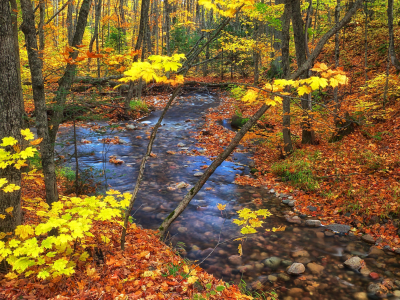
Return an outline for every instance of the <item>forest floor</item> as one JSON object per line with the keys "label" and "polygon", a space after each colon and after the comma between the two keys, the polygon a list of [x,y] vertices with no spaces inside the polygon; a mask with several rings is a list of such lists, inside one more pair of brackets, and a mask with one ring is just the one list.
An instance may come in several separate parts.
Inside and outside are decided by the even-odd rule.
{"label": "forest floor", "polygon": [[[94,225],[96,232],[106,232],[113,229],[113,238],[108,247],[102,247],[100,252],[94,246],[87,250],[91,256],[88,260],[89,264],[83,262],[76,266],[76,273],[69,277],[61,276],[51,280],[39,280],[32,276],[28,278],[5,278],[3,273],[0,273],[0,299],[55,299],[59,300],[68,299],[111,299],[115,300],[146,299],[164,299],[168,300],[179,299],[253,299],[241,293],[237,285],[231,285],[207,273],[195,263],[181,257],[178,250],[174,249],[159,239],[156,231],[145,229],[134,223],[128,227],[125,251],[120,250],[120,229],[115,230],[115,225],[105,221],[95,221]],[[23,179],[23,187],[22,204],[24,219],[24,225],[33,225],[41,222],[35,212],[40,207],[45,195],[43,182],[40,177],[35,179]],[[59,178],[60,196],[65,192],[65,178]]]}

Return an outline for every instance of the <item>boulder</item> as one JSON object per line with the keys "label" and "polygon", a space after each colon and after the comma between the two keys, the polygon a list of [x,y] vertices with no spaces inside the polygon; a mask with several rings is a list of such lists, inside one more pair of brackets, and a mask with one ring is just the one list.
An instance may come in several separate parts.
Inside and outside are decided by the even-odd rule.
{"label": "boulder", "polygon": [[345,261],[344,264],[347,267],[353,270],[359,270],[361,267],[362,259],[356,256]]}
{"label": "boulder", "polygon": [[278,268],[282,260],[278,257],[271,257],[264,260],[264,264],[265,266],[270,268],[274,270]]}

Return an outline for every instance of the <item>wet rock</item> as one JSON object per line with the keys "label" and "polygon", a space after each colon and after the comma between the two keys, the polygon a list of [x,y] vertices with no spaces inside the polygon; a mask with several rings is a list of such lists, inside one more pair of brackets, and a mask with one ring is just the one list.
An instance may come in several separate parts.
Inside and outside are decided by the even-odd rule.
{"label": "wet rock", "polygon": [[179,227],[177,230],[181,233],[185,233],[187,230],[187,228],[185,227]]}
{"label": "wet rock", "polygon": [[394,292],[393,290],[393,295],[396,297],[400,297],[400,290],[395,290]]}
{"label": "wet rock", "polygon": [[233,255],[228,258],[228,259],[232,264],[236,265],[240,265],[242,264],[242,260],[241,256],[237,255]]}
{"label": "wet rock", "polygon": [[364,268],[361,268],[360,272],[363,276],[367,276],[366,277],[370,275],[371,271],[366,267],[362,267]]}
{"label": "wet rock", "polygon": [[272,189],[268,192],[272,194],[276,192],[274,191],[276,190]]}
{"label": "wet rock", "polygon": [[318,265],[320,264],[313,263],[309,263],[308,265],[307,263],[307,268],[310,269],[311,273],[316,275],[320,275],[323,271],[324,270],[324,266]]}
{"label": "wet rock", "polygon": [[138,129],[137,128],[136,126],[132,124],[128,124],[127,126],[126,124],[126,128],[132,130]]}
{"label": "wet rock", "polygon": [[278,276],[278,278],[284,281],[290,281],[290,277],[284,273],[280,273]]}
{"label": "wet rock", "polygon": [[288,274],[293,275],[297,275],[301,274],[305,272],[305,268],[303,264],[301,263],[293,263],[289,268],[287,271]]}
{"label": "wet rock", "polygon": [[361,239],[366,242],[372,244],[376,243],[375,242],[375,239],[370,235],[368,234],[364,234],[366,235],[363,235]]}
{"label": "wet rock", "polygon": [[344,233],[348,233],[346,232],[350,231],[351,227],[347,225],[339,224],[328,224],[330,225],[326,225],[325,228],[335,232]]}
{"label": "wet rock", "polygon": [[288,198],[289,200],[293,200],[293,196],[289,196]]}
{"label": "wet rock", "polygon": [[298,297],[303,293],[303,289],[299,288],[292,288],[288,291],[288,295],[294,297]]}
{"label": "wet rock", "polygon": [[269,258],[265,260],[264,259],[264,264],[265,266],[270,268],[273,269],[277,269],[279,266],[282,260],[280,258],[276,257],[271,257]]}
{"label": "wet rock", "polygon": [[285,218],[287,222],[292,223],[299,224],[301,223],[301,219],[297,216],[292,216],[294,217],[288,216],[285,217]]}
{"label": "wet rock", "polygon": [[327,237],[331,237],[335,235],[335,233],[331,231],[324,231],[324,235]]}
{"label": "wet rock", "polygon": [[291,265],[292,265],[293,261],[289,260],[282,260],[282,262],[281,262],[283,266],[287,267]]}
{"label": "wet rock", "polygon": [[368,300],[368,296],[367,293],[363,292],[358,292],[354,294],[353,295],[354,299],[357,300]]}
{"label": "wet rock", "polygon": [[317,207],[313,206],[307,206],[307,208],[311,211],[317,211]]}
{"label": "wet rock", "polygon": [[274,275],[269,275],[268,278],[269,281],[274,282],[278,280],[278,277]]}
{"label": "wet rock", "polygon": [[362,259],[356,256],[349,259],[344,262],[344,265],[351,269],[355,270],[359,270],[361,267]]}
{"label": "wet rock", "polygon": [[310,257],[310,254],[305,250],[301,250],[293,252],[291,256],[295,258],[302,257]]}
{"label": "wet rock", "polygon": [[181,182],[177,184],[176,187],[176,188],[180,188],[178,189],[183,188],[184,188],[188,185],[184,182]]}
{"label": "wet rock", "polygon": [[180,142],[180,143],[177,144],[178,147],[185,147],[185,144]]}
{"label": "wet rock", "polygon": [[201,172],[197,172],[193,175],[196,177],[200,177],[205,173]]}
{"label": "wet rock", "polygon": [[149,212],[155,210],[155,208],[148,206],[147,206],[142,209],[142,210],[146,212]]}
{"label": "wet rock", "polygon": [[368,257],[378,257],[386,255],[384,251],[380,249],[375,246],[372,246],[369,250]]}
{"label": "wet rock", "polygon": [[305,223],[306,226],[311,227],[320,227],[321,225],[321,221],[317,220],[306,220]]}
{"label": "wet rock", "polygon": [[295,205],[296,200],[290,200],[288,204],[289,207],[294,207]]}
{"label": "wet rock", "polygon": [[381,289],[380,284],[376,283],[370,283],[367,290],[368,290],[369,293],[374,294],[378,293]]}
{"label": "wet rock", "polygon": [[281,201],[283,202],[281,203],[285,204],[289,204],[290,200],[286,199]]}

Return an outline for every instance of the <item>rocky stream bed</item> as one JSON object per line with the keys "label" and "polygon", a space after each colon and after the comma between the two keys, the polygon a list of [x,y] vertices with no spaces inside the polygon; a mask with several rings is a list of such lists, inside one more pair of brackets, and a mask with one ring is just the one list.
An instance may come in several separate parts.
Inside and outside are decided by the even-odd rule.
{"label": "rocky stream bed", "polygon": [[[277,195],[271,186],[258,188],[247,186],[240,186],[233,183],[236,174],[250,174],[249,166],[251,154],[242,151],[233,154],[233,160],[222,164],[192,201],[187,209],[170,228],[170,240],[173,246],[180,245],[182,255],[192,260],[201,261],[212,252],[201,266],[214,276],[238,283],[242,280],[246,282],[249,289],[275,290],[280,299],[358,299],[400,299],[400,255],[390,251],[378,249],[367,236],[363,240],[349,233],[350,226],[322,227],[319,221],[302,216],[295,216],[292,210],[296,200],[290,195]],[[215,108],[220,104],[217,94],[206,91],[199,91],[181,95],[167,114],[158,132],[153,151],[154,155],[148,159],[144,180],[133,211],[136,222],[146,228],[157,229],[163,219],[171,212],[202,173],[202,166],[212,163],[208,157],[193,154],[194,149],[202,153],[202,149],[197,147],[192,133],[201,130],[204,121],[203,116],[209,108]],[[77,128],[78,154],[81,168],[92,168],[95,175],[101,174],[102,189],[111,188],[124,192],[133,190],[142,156],[145,152],[152,126],[156,123],[161,112],[157,111],[138,121],[120,122],[122,130],[102,129],[92,123]],[[225,242],[214,250],[218,240],[224,241],[238,235],[238,227],[230,221],[236,217],[236,211],[245,207],[253,209],[267,208],[274,215],[264,220],[264,228],[272,229],[286,226],[285,230],[276,232],[259,229],[260,233],[244,242],[242,257],[237,254],[238,241]],[[74,132],[71,127],[62,127],[57,140],[59,153],[67,157],[74,152],[74,145],[70,142]],[[114,139],[116,135],[118,142],[114,144],[107,144],[101,141],[106,138]],[[226,210],[222,214],[217,207],[217,203],[226,204]],[[120,164],[108,163],[111,156],[124,162]],[[66,163],[74,165],[73,160]]]}

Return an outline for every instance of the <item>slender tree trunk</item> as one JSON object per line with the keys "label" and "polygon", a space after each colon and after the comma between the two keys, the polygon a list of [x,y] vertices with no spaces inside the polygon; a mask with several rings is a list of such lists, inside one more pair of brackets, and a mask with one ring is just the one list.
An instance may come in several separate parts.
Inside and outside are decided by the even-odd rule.
{"label": "slender tree trunk", "polygon": [[[290,75],[290,63],[289,59],[290,39],[290,25],[291,5],[291,1],[287,0],[285,2],[284,12],[281,19],[282,25],[281,42],[282,64],[283,77],[286,78]],[[283,155],[286,156],[293,152],[293,147],[292,143],[290,127],[291,123],[291,116],[290,97],[284,97],[282,102],[283,106],[283,114],[282,121],[283,129],[282,129],[284,145],[283,150],[284,151]]]}
{"label": "slender tree trunk", "polygon": [[[17,64],[18,82],[21,82],[21,78],[20,59],[20,54],[18,36],[18,30],[19,32],[18,25],[18,6],[16,0],[10,0],[11,10],[11,15],[12,25],[14,37],[14,43],[16,58]],[[26,115],[24,108],[24,101],[23,97],[22,86],[20,85],[21,92],[20,93],[21,97],[20,101],[21,101],[22,110],[23,118],[23,127],[25,127],[26,123],[25,119]]]}
{"label": "slender tree trunk", "polygon": [[[18,63],[15,48],[15,42],[10,5],[8,0],[0,0],[0,141],[5,137],[15,137],[21,144],[22,140],[21,136],[22,122],[21,83],[18,74]],[[6,193],[0,188],[0,213],[6,217],[0,221],[0,232],[6,233],[11,232],[22,222],[21,207],[21,190]],[[9,184],[14,184],[21,187],[21,170],[18,170],[11,166],[4,169],[0,169],[0,178],[5,178]],[[6,208],[13,207],[12,213],[7,213]],[[7,147],[7,150],[13,151],[11,147]]]}
{"label": "slender tree trunk", "polygon": [[[102,0],[95,0],[95,17],[94,32],[92,37],[89,43],[89,51],[92,52],[93,50],[93,45],[95,41],[98,41],[99,31],[99,25],[100,21],[102,4]],[[88,70],[90,73],[90,68],[91,58],[88,58]]]}
{"label": "slender tree trunk", "polygon": [[68,0],[67,21],[66,19],[67,27],[68,44],[72,46],[72,42],[74,34],[74,30],[73,15],[74,7],[73,2],[72,0]]}
{"label": "slender tree trunk", "polygon": [[[335,117],[334,115],[335,123],[336,124],[340,123],[340,118],[338,117],[340,106],[338,95],[338,87],[334,87],[334,99],[335,105],[334,109]],[[339,66],[340,44],[339,43],[339,30],[335,35],[335,67],[338,68]],[[337,0],[337,5],[335,11],[335,24],[338,24],[340,19],[340,0]]]}
{"label": "slender tree trunk", "polygon": [[141,56],[143,62],[145,53],[146,34],[147,30],[147,28],[146,27],[148,23],[148,17],[150,0],[142,0],[141,8],[141,12],[139,26],[139,31],[137,40],[135,48],[136,51],[142,49],[142,53]]}
{"label": "slender tree trunk", "polygon": [[[57,88],[56,95],[52,102],[56,104],[53,107],[53,115],[50,122],[51,126],[50,135],[50,139],[53,146],[54,147],[56,136],[59,126],[63,119],[63,109],[65,104],[66,98],[69,93],[75,77],[77,64],[68,64],[65,69],[64,73],[62,77],[59,81],[58,90]],[[91,0],[83,0],[80,10],[76,28],[74,36],[72,42],[72,46],[75,47],[78,45],[81,45],[87,22],[87,18],[90,10]],[[75,50],[70,53],[70,58],[75,59],[78,57],[79,51]]]}
{"label": "slender tree trunk", "polygon": [[42,70],[42,60],[39,53],[36,37],[35,20],[31,4],[29,0],[21,0],[21,5],[23,20],[21,28],[25,36],[25,40],[27,47],[29,65],[31,74],[33,95],[35,107],[36,123],[37,132],[39,138],[43,138],[40,148],[45,185],[46,195],[46,202],[50,204],[58,200],[57,182],[56,181],[54,157],[54,147],[50,139],[47,116],[47,112],[43,77]]}
{"label": "slender tree trunk", "polygon": [[393,0],[388,0],[388,6],[387,13],[388,19],[389,39],[389,50],[390,60],[393,65],[396,69],[398,71],[400,71],[400,63],[396,56],[396,54],[394,48],[394,42],[393,23]]}
{"label": "slender tree trunk", "polygon": [[[295,47],[296,51],[297,65],[300,67],[305,63],[306,59],[306,40],[304,30],[304,24],[302,18],[300,5],[300,1],[296,0],[292,0],[291,4],[292,12],[292,20],[294,36]],[[312,128],[312,122],[310,117],[311,103],[311,96],[309,95],[301,99],[301,106],[303,110],[302,133],[302,144],[315,144],[315,136],[314,132]],[[303,78],[308,78],[308,71],[303,74]]]}
{"label": "slender tree trunk", "polygon": [[[368,79],[368,8],[367,1],[364,1],[365,5],[364,6],[365,19],[364,34],[364,56],[364,60],[365,78],[365,84],[367,83]],[[366,94],[367,93],[367,89],[365,89]]]}
{"label": "slender tree trunk", "polygon": [[39,56],[42,60],[43,58],[44,51],[45,45],[44,29],[45,15],[45,2],[44,0],[40,0],[39,3],[40,18],[39,27]]}

